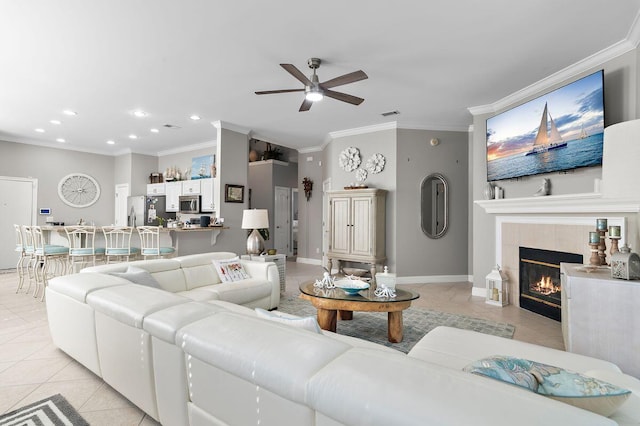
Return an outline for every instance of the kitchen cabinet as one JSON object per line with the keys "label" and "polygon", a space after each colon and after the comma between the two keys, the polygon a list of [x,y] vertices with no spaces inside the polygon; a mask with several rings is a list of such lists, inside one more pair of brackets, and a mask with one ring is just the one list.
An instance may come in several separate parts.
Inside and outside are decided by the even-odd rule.
{"label": "kitchen cabinet", "polygon": [[610,361],[619,366],[624,373],[640,378],[640,358],[637,350],[640,346],[640,312],[637,306],[640,299],[640,280],[625,280],[611,278],[611,269],[603,268],[590,272],[581,264],[561,263],[561,318],[563,335],[566,351]]}
{"label": "kitchen cabinet", "polygon": [[179,198],[182,193],[182,181],[177,181],[175,182],[165,182],[166,208],[165,208],[166,212],[179,212]]}
{"label": "kitchen cabinet", "polygon": [[157,183],[153,184],[147,184],[147,195],[165,195],[165,184],[163,183]]}
{"label": "kitchen cabinet", "polygon": [[336,260],[336,267],[340,270],[339,260],[366,263],[370,264],[372,279],[375,279],[376,265],[382,263],[386,260],[385,229],[386,191],[379,189],[354,189],[354,190],[328,191],[329,213],[329,246],[327,254],[328,262],[328,267],[331,271],[333,261]]}
{"label": "kitchen cabinet", "polygon": [[201,193],[201,180],[189,180],[187,181],[182,181],[182,194],[180,195],[197,195]]}
{"label": "kitchen cabinet", "polygon": [[214,197],[214,178],[206,178],[200,180],[201,200],[201,212],[215,212]]}

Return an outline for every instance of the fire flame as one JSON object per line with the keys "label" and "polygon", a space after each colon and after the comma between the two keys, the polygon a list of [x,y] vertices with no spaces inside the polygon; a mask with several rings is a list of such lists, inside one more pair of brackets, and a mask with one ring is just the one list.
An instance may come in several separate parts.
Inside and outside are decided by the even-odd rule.
{"label": "fire flame", "polygon": [[539,281],[531,286],[531,289],[535,291],[544,295],[548,295],[556,293],[561,291],[561,287],[553,284],[551,277],[547,276],[543,276]]}

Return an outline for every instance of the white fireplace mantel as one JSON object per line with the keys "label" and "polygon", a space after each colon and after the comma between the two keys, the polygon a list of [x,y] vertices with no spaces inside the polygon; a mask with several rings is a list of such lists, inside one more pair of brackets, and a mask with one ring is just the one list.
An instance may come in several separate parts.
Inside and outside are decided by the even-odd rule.
{"label": "white fireplace mantel", "polygon": [[557,195],[507,199],[483,200],[477,200],[473,202],[484,209],[487,214],[562,214],[571,213],[575,214],[582,213],[640,213],[640,199],[605,198],[599,193],[580,193],[578,194]]}

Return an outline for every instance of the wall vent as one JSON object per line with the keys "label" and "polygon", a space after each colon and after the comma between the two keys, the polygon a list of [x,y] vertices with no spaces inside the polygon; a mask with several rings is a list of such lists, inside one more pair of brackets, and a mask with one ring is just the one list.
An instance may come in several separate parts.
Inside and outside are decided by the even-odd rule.
{"label": "wall vent", "polygon": [[163,126],[164,128],[173,129],[180,129],[181,127],[176,125],[168,124],[164,124]]}
{"label": "wall vent", "polygon": [[394,115],[399,115],[400,113],[399,111],[395,110],[393,111],[385,112],[381,114],[384,117],[386,117]]}

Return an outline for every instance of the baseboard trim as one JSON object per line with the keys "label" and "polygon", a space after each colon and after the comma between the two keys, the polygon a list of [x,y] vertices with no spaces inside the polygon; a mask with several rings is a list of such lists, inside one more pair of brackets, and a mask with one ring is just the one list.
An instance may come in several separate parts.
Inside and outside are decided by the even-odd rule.
{"label": "baseboard trim", "polygon": [[401,277],[397,277],[396,283],[398,284],[435,283],[469,282],[473,281],[472,280],[472,276],[466,275],[440,275],[436,276],[421,276]]}
{"label": "baseboard trim", "polygon": [[308,264],[313,265],[322,266],[322,261],[321,259],[317,259],[305,258],[297,257],[296,262],[299,263]]}
{"label": "baseboard trim", "polygon": [[472,296],[483,297],[481,298],[486,298],[486,288],[476,287],[474,286],[472,289]]}

